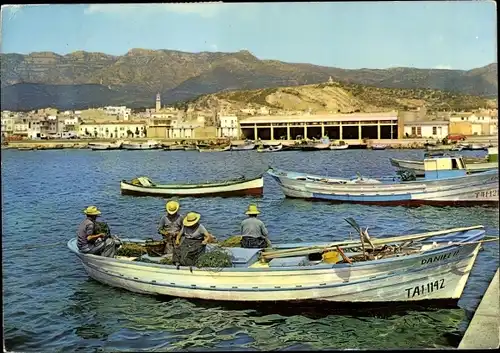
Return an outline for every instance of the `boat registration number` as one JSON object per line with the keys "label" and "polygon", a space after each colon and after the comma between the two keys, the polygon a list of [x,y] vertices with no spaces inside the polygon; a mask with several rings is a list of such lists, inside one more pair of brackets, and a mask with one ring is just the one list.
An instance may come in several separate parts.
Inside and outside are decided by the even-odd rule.
{"label": "boat registration number", "polygon": [[475,192],[475,198],[492,198],[497,196],[498,194],[498,190],[495,189],[486,191]]}
{"label": "boat registration number", "polygon": [[438,280],[417,286],[405,289],[407,296],[407,298],[412,298],[418,296],[427,295],[434,292],[445,288],[445,284],[444,286],[445,281],[444,279],[440,279]]}

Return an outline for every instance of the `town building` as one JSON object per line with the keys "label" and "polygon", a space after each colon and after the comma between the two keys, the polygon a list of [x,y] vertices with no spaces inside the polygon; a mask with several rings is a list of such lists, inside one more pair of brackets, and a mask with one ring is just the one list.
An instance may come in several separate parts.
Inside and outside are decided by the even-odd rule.
{"label": "town building", "polygon": [[27,137],[30,139],[39,139],[44,136],[42,136],[42,119],[38,118],[33,118],[35,119],[30,119],[28,120],[28,124]]}
{"label": "town building", "polygon": [[220,116],[219,121],[220,119],[220,126],[218,129],[218,137],[220,137],[239,138],[240,134],[240,127],[238,122],[238,118],[235,116]]}
{"label": "town building", "polygon": [[476,135],[496,135],[498,130],[498,118],[488,113],[477,113],[468,112],[464,113],[455,113],[450,118],[450,125],[449,129],[451,134]]}
{"label": "town building", "polygon": [[97,122],[86,122],[80,124],[78,134],[80,137],[111,138],[141,138],[146,137],[147,125],[145,121],[133,121],[128,121]]}
{"label": "town building", "polygon": [[13,127],[13,135],[22,136],[28,136],[29,126],[29,119],[25,117],[15,119]]}
{"label": "town building", "polygon": [[204,126],[196,121],[183,122],[178,120],[172,120],[171,126],[168,130],[168,134],[167,138],[177,139],[181,138],[191,139],[196,137],[195,130],[199,128]]}
{"label": "town building", "polygon": [[10,114],[2,114],[1,123],[1,131],[3,135],[7,136],[13,134],[14,130],[14,125],[15,121],[14,117],[10,116]]}
{"label": "town building", "polygon": [[115,116],[123,119],[124,120],[128,120],[131,114],[131,109],[126,107],[127,106],[107,106],[103,108],[106,114],[106,115]]}
{"label": "town building", "polygon": [[403,125],[398,123],[398,113],[394,112],[372,113],[363,113],[320,115],[274,116],[256,116],[243,119],[239,122],[243,138],[254,140],[259,138],[262,140],[273,140],[282,139],[291,140],[299,138],[320,138],[327,135],[330,139],[348,140],[377,139],[397,139],[399,135],[403,136]]}
{"label": "town building", "polygon": [[404,134],[406,137],[429,138],[442,140],[444,138],[449,134],[449,121],[415,121],[413,122],[404,122]]}

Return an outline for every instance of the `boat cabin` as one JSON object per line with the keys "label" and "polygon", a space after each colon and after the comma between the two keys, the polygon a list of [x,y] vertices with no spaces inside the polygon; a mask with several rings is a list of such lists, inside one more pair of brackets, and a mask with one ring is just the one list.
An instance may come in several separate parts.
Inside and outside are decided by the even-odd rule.
{"label": "boat cabin", "polygon": [[425,179],[431,180],[434,179],[439,179],[455,177],[464,176],[467,174],[467,171],[462,157],[456,156],[448,156],[436,156],[424,159]]}

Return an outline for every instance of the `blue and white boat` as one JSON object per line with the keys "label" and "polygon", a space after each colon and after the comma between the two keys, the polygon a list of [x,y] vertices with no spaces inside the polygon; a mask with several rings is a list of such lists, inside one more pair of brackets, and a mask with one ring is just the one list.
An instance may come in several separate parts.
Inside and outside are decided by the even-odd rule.
{"label": "blue and white boat", "polygon": [[[424,300],[447,300],[460,298],[480,248],[485,231],[482,225],[464,228],[446,230],[428,233],[394,238],[370,238],[376,249],[381,245],[396,244],[404,239],[413,241],[412,250],[394,253],[366,260],[328,262],[312,259],[308,256],[278,257],[262,262],[262,254],[269,253],[267,249],[224,248],[231,254],[232,267],[218,268],[177,267],[172,265],[134,261],[136,258],[109,258],[79,252],[75,237],[68,242],[68,247],[78,258],[90,277],[104,284],[138,293],[222,301],[271,302],[279,301],[348,302],[372,303],[385,302],[412,302]],[[335,242],[342,245],[345,251],[356,241]],[[290,245],[284,244],[281,248],[289,251]],[[346,251],[343,255],[355,257]],[[141,243],[145,240],[128,240]],[[323,248],[329,244],[319,244]]]}
{"label": "blue and white boat", "polygon": [[424,159],[425,176],[417,179],[415,175],[411,178],[406,175],[381,178],[367,178],[360,176],[352,178],[336,178],[271,169],[267,172],[278,182],[286,197],[325,200],[336,202],[342,202],[372,204],[398,204],[402,205],[423,204],[445,205],[478,204],[498,204],[498,169],[472,174],[468,174],[462,157],[439,156]]}

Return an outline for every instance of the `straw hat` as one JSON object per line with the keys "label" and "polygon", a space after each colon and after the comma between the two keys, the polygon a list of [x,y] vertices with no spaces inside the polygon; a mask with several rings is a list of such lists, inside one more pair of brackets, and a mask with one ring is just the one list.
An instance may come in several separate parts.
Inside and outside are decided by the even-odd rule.
{"label": "straw hat", "polygon": [[167,213],[171,215],[175,214],[179,209],[180,206],[178,202],[174,201],[168,201],[165,206]]}
{"label": "straw hat", "polygon": [[245,213],[248,215],[256,215],[260,214],[260,212],[255,204],[251,204],[248,206],[248,210]]}
{"label": "straw hat", "polygon": [[185,226],[190,227],[198,223],[201,217],[200,214],[193,212],[189,212],[185,218],[184,217],[183,224]]}
{"label": "straw hat", "polygon": [[84,214],[91,216],[97,216],[101,215],[101,211],[95,206],[88,206],[84,211],[83,210]]}

